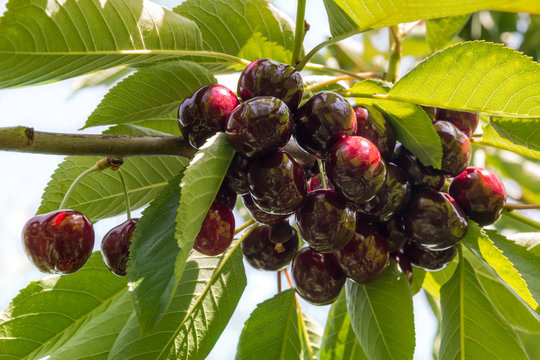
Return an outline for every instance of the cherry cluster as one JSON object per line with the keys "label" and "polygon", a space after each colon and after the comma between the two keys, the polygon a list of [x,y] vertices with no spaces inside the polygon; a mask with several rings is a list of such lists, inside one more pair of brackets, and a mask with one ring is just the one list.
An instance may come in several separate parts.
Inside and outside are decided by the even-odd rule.
{"label": "cherry cluster", "polygon": [[[240,76],[237,91],[240,101],[232,91],[221,85],[208,85],[200,88],[179,107],[179,124],[184,138],[196,148],[218,131],[224,131],[236,153],[193,248],[205,254],[214,255],[225,250],[232,241],[234,226],[232,211],[238,194],[249,213],[259,224],[245,237],[242,247],[245,259],[256,269],[279,270],[292,261],[292,273],[297,292],[313,304],[328,304],[338,296],[347,276],[362,285],[375,280],[384,272],[392,257],[412,282],[412,264],[430,270],[441,269],[455,257],[458,243],[468,231],[468,217],[484,226],[498,220],[507,198],[502,182],[488,170],[468,166],[471,155],[470,137],[478,124],[478,114],[441,109],[425,108],[433,119],[433,125],[441,141],[443,156],[441,170],[425,166],[401,144],[397,143],[394,129],[381,113],[353,105],[334,91],[317,92],[301,105],[304,89],[300,74],[291,66],[260,58],[247,66]],[[448,192],[441,192],[447,178],[453,178]],[[290,226],[288,218],[294,214],[296,227]],[[300,249],[300,239],[308,245]],[[317,167],[317,160],[322,161],[322,168]]]}

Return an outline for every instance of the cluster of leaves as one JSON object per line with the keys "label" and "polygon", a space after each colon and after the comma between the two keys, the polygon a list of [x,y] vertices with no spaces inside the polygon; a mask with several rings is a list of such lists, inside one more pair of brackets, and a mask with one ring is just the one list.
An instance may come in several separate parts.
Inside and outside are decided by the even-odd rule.
{"label": "cluster of leaves", "polygon": [[[144,359],[205,359],[233,314],[247,282],[238,240],[220,257],[205,257],[191,251],[196,235],[224,177],[234,152],[221,133],[208,140],[191,160],[178,157],[131,157],[123,165],[132,207],[148,205],[134,235],[127,280],[110,275],[97,252],[79,273],[33,282],[19,294],[0,316],[0,359]],[[214,76],[238,70],[245,61],[266,57],[283,62],[291,61],[295,40],[290,20],[264,0],[187,0],[172,11],[150,1],[94,0],[38,1],[10,0],[0,23],[0,88],[7,88],[65,79],[100,70],[109,72],[97,84],[131,71],[136,72],[113,86],[84,126],[111,125],[106,134],[179,135],[175,111],[182,100],[202,85],[217,82]],[[540,338],[539,294],[540,251],[538,233],[510,239],[493,230],[484,230],[471,222],[458,259],[439,273],[415,269],[415,281],[411,287],[394,265],[375,283],[363,286],[349,281],[344,292],[332,306],[324,331],[298,309],[294,291],[287,290],[260,304],[247,321],[240,337],[237,354],[238,359],[412,359],[415,345],[412,295],[424,288],[440,321],[440,350],[434,353],[442,359],[524,359],[535,356],[533,346]],[[540,158],[540,64],[504,46],[481,42],[466,42],[444,49],[423,61],[390,88],[376,81],[360,81],[342,93],[388,116],[400,140],[426,164],[439,167],[442,154],[440,142],[422,105],[480,112],[487,119],[479,143],[505,149],[526,157],[536,167]],[[469,14],[482,9],[540,14],[540,3],[534,0],[502,1],[436,1],[324,0],[333,37],[323,44],[331,44],[359,33],[427,18],[427,42],[433,51],[444,46],[462,28]],[[66,206],[82,211],[94,222],[126,211],[122,187],[117,177],[107,172],[89,174],[78,186]],[[39,213],[57,209],[66,190],[76,176],[93,164],[97,158],[69,156],[59,165],[44,193]],[[486,150],[486,162],[502,174],[519,181],[524,198],[538,203],[538,173],[530,175],[522,164]],[[531,231],[503,217],[499,227]]]}

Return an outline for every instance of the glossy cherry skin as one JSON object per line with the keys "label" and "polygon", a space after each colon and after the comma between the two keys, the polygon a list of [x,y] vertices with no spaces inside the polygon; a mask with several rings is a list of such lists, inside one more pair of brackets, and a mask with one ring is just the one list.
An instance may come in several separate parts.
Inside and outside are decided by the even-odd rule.
{"label": "glossy cherry skin", "polygon": [[471,144],[468,137],[455,126],[451,123],[446,121],[436,121],[433,126],[440,138],[443,152],[441,169],[436,171],[448,176],[456,176],[463,172],[468,165],[472,154]]}
{"label": "glossy cherry skin", "polygon": [[236,108],[231,114],[228,119],[225,131],[228,140],[232,147],[242,155],[249,158],[259,157],[283,147],[289,140],[292,132],[291,113],[286,104],[280,99],[273,97],[266,96],[264,97],[256,97],[246,101]]}
{"label": "glossy cherry skin", "polygon": [[103,237],[101,244],[101,249],[103,258],[106,265],[110,271],[119,276],[126,276],[127,263],[129,259],[129,249],[134,230],[139,219],[135,218],[132,218],[113,228]]}
{"label": "glossy cherry skin", "polygon": [[468,137],[472,136],[477,127],[479,122],[479,118],[478,114],[474,113],[442,109],[438,108],[436,112],[436,119],[439,120],[449,121],[454,125]]}
{"label": "glossy cherry skin", "polygon": [[408,241],[404,246],[403,251],[404,256],[415,266],[428,270],[434,271],[443,269],[446,265],[452,261],[458,252],[457,245],[455,245],[443,250],[431,250],[420,245],[412,241]]}
{"label": "glossy cherry skin", "polygon": [[356,213],[347,205],[345,201],[336,191],[329,189],[320,189],[308,193],[302,206],[296,213],[296,222],[301,238],[311,247],[318,252],[329,253],[333,252],[343,247],[352,237],[354,233],[356,224]]}
{"label": "glossy cherry skin", "polygon": [[242,249],[244,257],[251,266],[257,269],[272,271],[278,270],[289,264],[299,248],[300,243],[295,230],[293,234],[287,241],[277,244],[270,240],[270,227],[265,225],[259,225],[248,234],[242,243]]}
{"label": "glossy cherry skin", "polygon": [[492,172],[486,169],[475,167],[468,167],[465,171],[453,179],[449,189],[450,194],[468,216],[482,226],[493,224],[499,219],[506,203],[506,193],[504,185],[500,179]]}
{"label": "glossy cherry skin", "polygon": [[239,104],[238,100],[233,92],[225,86],[217,84],[210,84],[200,88],[191,96],[185,99],[179,107],[178,118],[179,125],[183,135],[187,138],[193,147],[198,148],[203,145],[206,140],[219,131],[223,131],[227,120],[232,111]]}
{"label": "glossy cherry skin", "polygon": [[405,274],[409,282],[409,284],[412,284],[413,280],[413,269],[410,260],[401,252],[392,252],[391,256],[397,264],[400,271]]}
{"label": "glossy cherry skin", "polygon": [[240,98],[245,101],[258,96],[271,96],[282,99],[287,105],[291,111],[295,111],[300,103],[303,95],[304,87],[300,73],[292,66],[274,61],[270,59],[259,59],[252,62],[244,69],[239,78],[237,91]]}
{"label": "glossy cherry skin", "polygon": [[246,173],[248,164],[248,159],[237,153],[236,152],[230,164],[226,175],[226,179],[230,189],[237,193],[239,195],[243,195],[248,193],[249,191],[247,183]]}
{"label": "glossy cherry skin", "polygon": [[282,215],[291,214],[300,207],[307,192],[307,183],[303,169],[288,153],[277,151],[260,158],[255,159],[248,167],[247,178],[250,193],[256,205],[261,209],[272,214],[280,214]]}
{"label": "glossy cherry skin", "polygon": [[271,225],[283,222],[290,216],[288,215],[281,215],[271,214],[266,212],[262,210],[254,203],[253,199],[249,193],[242,196],[242,201],[244,205],[254,220],[262,224]]}
{"label": "glossy cherry skin", "polygon": [[357,123],[357,130],[356,135],[363,137],[371,141],[379,150],[383,158],[388,161],[391,159],[396,143],[396,136],[393,128],[381,114],[380,117],[374,118],[368,111],[368,110],[362,107],[354,107]]}
{"label": "glossy cherry skin", "polygon": [[386,163],[386,168],[387,172],[386,179],[380,191],[370,200],[357,206],[358,212],[362,214],[362,217],[372,222],[383,222],[387,221],[395,214],[403,210],[409,202],[411,197],[411,187],[406,173],[393,163]]}
{"label": "glossy cherry skin", "polygon": [[323,305],[331,303],[335,300],[341,291],[345,282],[346,277],[335,260],[333,254],[325,254],[317,252],[309,247],[304,247],[297,252],[292,262],[292,277],[294,281],[296,292],[307,301],[316,305]]}
{"label": "glossy cherry skin", "polygon": [[[309,178],[308,183],[308,193],[319,189],[324,189],[322,182],[321,174],[319,173]],[[325,175],[326,184],[328,189],[334,189],[328,178],[325,173],[324,177]]]}
{"label": "glossy cherry skin", "polygon": [[299,146],[308,152],[320,158],[324,157],[326,153],[335,142],[342,137],[346,136],[355,135],[357,128],[356,117],[352,107],[345,98],[333,92],[328,91],[324,91],[316,94],[312,97],[294,113],[294,136]]}
{"label": "glossy cherry skin", "polygon": [[396,148],[392,157],[392,162],[394,163],[407,173],[407,176],[412,187],[416,190],[429,189],[440,190],[444,184],[444,178],[441,174],[436,174],[427,167],[425,166],[400,143]]}
{"label": "glossy cherry skin", "polygon": [[201,227],[200,231],[195,240],[193,248],[204,255],[211,256],[215,256],[224,252],[229,246],[233,239],[235,227],[235,220],[232,210],[226,205],[218,203],[213,203],[205,217]]}
{"label": "glossy cherry skin", "polygon": [[268,236],[268,239],[275,244],[283,243],[288,241],[292,239],[298,242],[298,237],[296,229],[291,226],[288,221],[283,221],[283,222],[269,226],[270,228]]}
{"label": "glossy cherry skin", "polygon": [[376,279],[385,271],[389,264],[390,255],[388,246],[382,237],[375,228],[359,221],[356,226],[356,230],[354,235],[350,241],[341,249],[334,253],[336,260],[346,275],[358,283],[363,284],[370,282]]}
{"label": "glossy cherry skin", "polygon": [[403,219],[401,215],[398,215],[393,217],[388,221],[377,226],[379,232],[387,243],[391,252],[395,252],[401,249],[404,245],[408,239],[403,222]]}
{"label": "glossy cherry skin", "polygon": [[327,155],[325,163],[325,169],[328,177],[338,192],[347,199],[357,205],[368,201],[373,198],[382,187],[386,178],[386,166],[376,146],[367,139],[357,136],[349,136],[338,141],[330,150]]}
{"label": "glossy cherry skin", "polygon": [[406,232],[410,239],[427,248],[439,250],[445,249],[454,245],[461,240],[467,231],[468,225],[467,217],[451,197],[447,194],[431,190],[425,190],[414,197],[409,206],[403,211],[403,219]]}
{"label": "glossy cherry skin", "polygon": [[228,182],[226,178],[222,183],[214,200],[214,202],[223,204],[230,208],[232,211],[235,207],[237,198],[237,193],[233,191],[230,187]]}
{"label": "glossy cherry skin", "polygon": [[80,269],[87,261],[91,255],[94,244],[94,232],[92,223],[80,212],[68,209],[64,209],[34,216],[26,222],[23,228],[22,237],[25,249],[29,258],[40,271],[48,273],[70,274]]}
{"label": "glossy cherry skin", "polygon": [[318,170],[317,158],[304,150],[298,145],[295,139],[292,136],[289,141],[281,150],[288,153],[304,168],[305,172],[310,171],[314,168]]}

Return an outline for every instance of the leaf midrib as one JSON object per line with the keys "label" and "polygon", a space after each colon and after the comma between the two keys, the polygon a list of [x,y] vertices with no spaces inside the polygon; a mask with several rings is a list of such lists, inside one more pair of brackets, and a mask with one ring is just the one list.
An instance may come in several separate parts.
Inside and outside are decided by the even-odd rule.
{"label": "leaf midrib", "polygon": [[291,305],[289,311],[287,315],[286,324],[285,330],[282,342],[280,354],[279,359],[286,360],[285,355],[286,344],[290,328],[292,319],[291,320],[295,307],[295,303],[291,301]]}

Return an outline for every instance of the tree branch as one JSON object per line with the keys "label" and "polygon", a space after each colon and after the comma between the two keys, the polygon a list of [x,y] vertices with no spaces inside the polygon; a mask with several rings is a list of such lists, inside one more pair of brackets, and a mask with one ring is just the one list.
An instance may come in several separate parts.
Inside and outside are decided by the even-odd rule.
{"label": "tree branch", "polygon": [[43,154],[123,157],[139,155],[171,155],[189,158],[193,157],[196,151],[180,136],[143,136],[121,135],[92,135],[39,132],[30,127],[18,126],[16,127],[0,128],[0,150]]}

